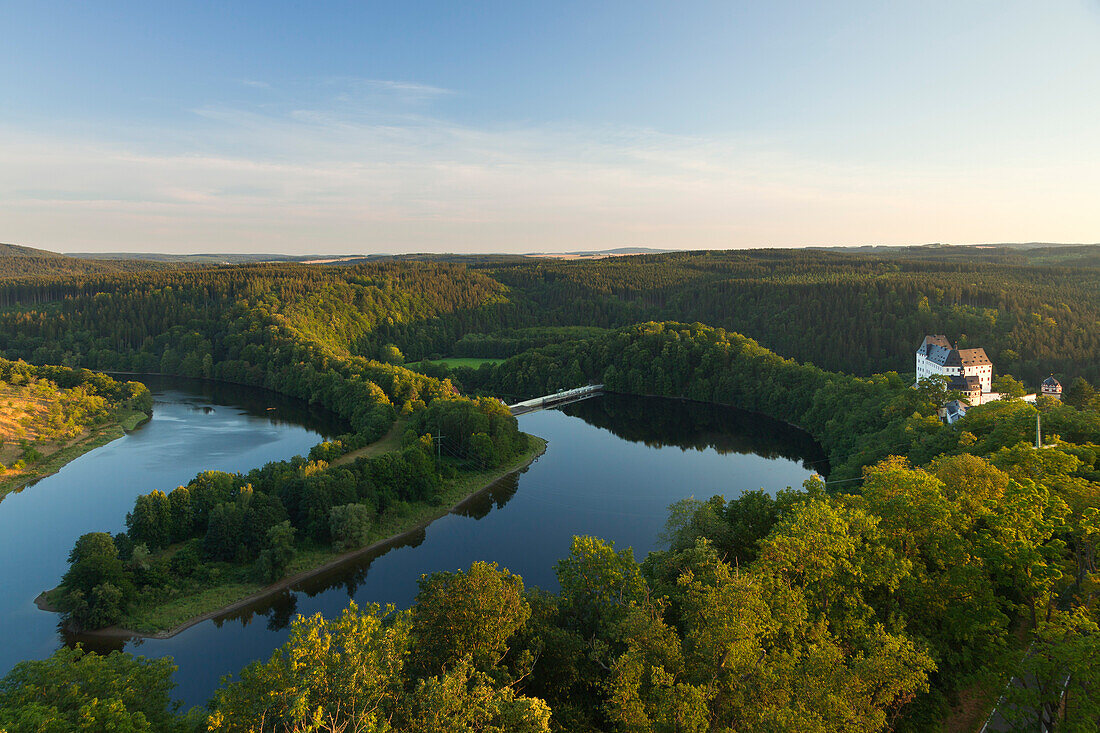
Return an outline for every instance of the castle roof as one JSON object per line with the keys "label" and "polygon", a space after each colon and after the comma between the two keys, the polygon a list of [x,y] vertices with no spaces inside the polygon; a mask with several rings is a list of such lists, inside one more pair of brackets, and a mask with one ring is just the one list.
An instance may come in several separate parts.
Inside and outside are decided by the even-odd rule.
{"label": "castle roof", "polygon": [[964,377],[958,376],[952,376],[948,384],[948,389],[966,393],[973,392],[981,392],[981,382],[978,377],[972,375]]}
{"label": "castle roof", "polygon": [[924,351],[927,357],[927,352],[926,350],[928,346],[938,346],[950,349],[951,345],[945,335],[926,335],[917,352]]}
{"label": "castle roof", "polygon": [[942,346],[935,344],[926,344],[924,348],[926,359],[941,366],[949,366],[958,367],[962,366],[962,361],[957,351],[947,346]]}
{"label": "castle roof", "polygon": [[963,366],[985,365],[992,364],[983,348],[975,348],[973,349],[967,349],[955,350],[958,354]]}
{"label": "castle roof", "polygon": [[967,349],[953,349],[944,335],[927,335],[916,353],[943,367],[956,367],[990,365],[991,363],[983,348]]}
{"label": "castle roof", "polygon": [[1041,383],[1043,387],[1061,387],[1060,382],[1051,375]]}

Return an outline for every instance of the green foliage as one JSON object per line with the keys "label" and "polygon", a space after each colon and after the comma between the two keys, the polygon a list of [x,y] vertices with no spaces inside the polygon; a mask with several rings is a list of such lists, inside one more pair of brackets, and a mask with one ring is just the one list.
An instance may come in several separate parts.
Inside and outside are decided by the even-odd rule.
{"label": "green foliage", "polygon": [[289,641],[277,650],[267,663],[256,662],[244,668],[238,678],[214,694],[208,730],[225,732],[349,730],[380,733],[390,730],[389,719],[402,696],[404,657],[408,642],[408,620],[404,614],[395,615],[390,608],[384,612],[376,605],[366,607],[361,613],[354,602],[337,618],[326,622],[320,615],[295,620]]}
{"label": "green foliage", "polygon": [[156,490],[148,494],[137,497],[133,511],[127,514],[126,523],[129,537],[135,543],[144,543],[150,549],[159,549],[167,546],[173,538],[174,525],[172,507],[168,497],[162,491]]}
{"label": "green foliage", "polygon": [[540,699],[517,695],[512,688],[495,686],[489,674],[475,671],[467,660],[460,660],[454,667],[437,676],[419,680],[414,690],[402,701],[400,729],[412,733],[450,733],[454,731],[484,731],[488,733],[549,733],[551,712],[545,702]]}
{"label": "green foliage", "polygon": [[379,358],[380,361],[391,364],[401,364],[405,361],[404,356],[398,347],[393,344],[386,344],[381,348]]}
{"label": "green foliage", "polygon": [[364,546],[367,541],[375,516],[373,508],[368,505],[353,503],[333,507],[329,514],[330,534],[332,538],[333,549],[337,552],[342,552]]}
{"label": "green foliage", "polygon": [[194,723],[178,715],[179,703],[172,702],[170,696],[175,684],[170,680],[175,667],[169,658],[151,660],[115,651],[105,656],[77,649],[62,648],[45,660],[20,662],[0,683],[0,727],[12,733],[62,733],[70,731],[136,731],[165,732],[194,730]]}
{"label": "green foliage", "polygon": [[121,560],[113,540],[108,533],[88,533],[79,538],[69,556],[70,567],[62,581],[62,587],[65,592],[61,602],[62,609],[79,624],[94,627],[109,625],[119,619],[126,609],[128,596],[134,591],[132,581]]}
{"label": "green foliage", "polygon": [[295,555],[294,538],[295,531],[288,520],[268,528],[266,535],[266,544],[260,554],[257,564],[258,571],[262,579],[268,583],[276,581],[284,575],[287,567]]}
{"label": "green foliage", "polygon": [[1018,668],[1018,673],[1030,682],[1026,686],[1012,685],[1007,689],[1002,710],[1005,718],[1019,730],[1040,729],[1064,731],[1094,731],[1100,716],[1100,667],[1095,663],[1100,656],[1100,629],[1083,608],[1071,613],[1057,611],[1034,631],[1032,641]]}
{"label": "green foliage", "polygon": [[1028,394],[1028,389],[1023,383],[1013,377],[1009,374],[1002,374],[992,380],[992,391],[1000,393],[1002,397],[1015,398],[1019,398]]}
{"label": "green foliage", "polygon": [[507,642],[526,622],[530,614],[529,605],[524,600],[522,579],[487,563],[475,562],[467,572],[441,572],[421,577],[412,617],[411,633],[415,643],[415,650],[409,662],[411,669],[425,677],[440,674],[466,660],[474,670],[489,672],[502,662],[508,653]]}

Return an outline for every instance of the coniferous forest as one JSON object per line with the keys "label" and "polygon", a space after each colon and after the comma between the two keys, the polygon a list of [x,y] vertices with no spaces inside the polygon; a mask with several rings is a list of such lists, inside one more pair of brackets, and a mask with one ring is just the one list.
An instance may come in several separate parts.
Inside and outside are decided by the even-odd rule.
{"label": "coniferous forest", "polygon": [[[1040,719],[1065,730],[1096,730],[1100,716],[1100,642],[1096,557],[1100,533],[1100,247],[1026,250],[958,248],[693,252],[574,261],[477,258],[462,262],[381,260],[348,265],[258,264],[227,266],[56,263],[37,270],[17,253],[0,259],[0,357],[25,360],[57,383],[90,370],[179,375],[261,387],[320,405],[344,419],[348,430],[303,456],[235,474],[208,471],[170,492],[154,486],[137,498],[121,533],[91,532],[78,540],[49,600],[71,626],[90,629],[134,622],[171,599],[230,578],[264,584],[281,579],[297,555],[355,549],[383,517],[444,504],[448,481],[508,467],[537,448],[503,403],[594,382],[611,391],[741,407],[801,427],[823,448],[830,470],[792,491],[687,499],[670,507],[663,548],[642,558],[595,537],[579,537],[555,568],[559,592],[545,593],[492,562],[422,577],[412,608],[350,607],[336,618],[298,618],[288,643],[228,679],[204,709],[182,711],[172,700],[172,662],[64,648],[44,660],[26,660],[0,681],[0,730],[455,731],[916,731],[944,729],[966,702],[1005,695],[1021,727]],[[943,424],[936,410],[950,395],[941,381],[914,385],[913,354],[926,334],[946,334],[962,348],[985,348],[1003,385],[1010,375],[1033,391],[1051,373],[1065,386],[1064,399],[1005,400],[974,407],[957,424]],[[447,367],[446,356],[496,359],[479,367]],[[1048,439],[1041,450],[1033,445],[1038,415]],[[362,449],[391,437],[392,449],[377,455]],[[1033,686],[1005,685],[1016,676],[1034,679]],[[446,463],[432,456],[445,435]]]}

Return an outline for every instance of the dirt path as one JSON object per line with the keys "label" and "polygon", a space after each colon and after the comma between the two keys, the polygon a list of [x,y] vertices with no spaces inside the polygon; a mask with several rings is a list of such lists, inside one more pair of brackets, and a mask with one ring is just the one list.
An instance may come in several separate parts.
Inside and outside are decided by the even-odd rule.
{"label": "dirt path", "polygon": [[350,452],[331,462],[333,466],[346,464],[361,458],[372,457],[397,450],[401,447],[401,439],[409,422],[408,418],[403,417],[397,419],[387,433],[376,441],[368,445]]}

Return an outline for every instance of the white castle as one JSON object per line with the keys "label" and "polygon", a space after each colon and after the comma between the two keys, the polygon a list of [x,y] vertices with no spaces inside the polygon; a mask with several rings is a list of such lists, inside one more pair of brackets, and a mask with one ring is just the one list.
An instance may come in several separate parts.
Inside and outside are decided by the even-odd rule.
{"label": "white castle", "polygon": [[960,392],[969,400],[971,405],[981,404],[992,399],[999,399],[1000,395],[992,392],[992,363],[983,348],[965,349],[954,348],[944,335],[927,335],[916,353],[916,378],[917,382],[934,375],[942,375],[951,378],[947,388]]}
{"label": "white castle", "polygon": [[[992,363],[983,348],[965,349],[954,348],[944,335],[927,335],[916,352],[916,383],[931,376],[942,375],[949,378],[948,389],[961,393],[967,402],[954,400],[941,407],[940,414],[947,422],[952,423],[964,416],[969,406],[975,406],[1001,399],[1003,395],[992,391]],[[1052,376],[1042,383],[1042,395],[1061,399],[1061,385]],[[1026,402],[1035,403],[1037,394],[1026,394],[1021,399]]]}

